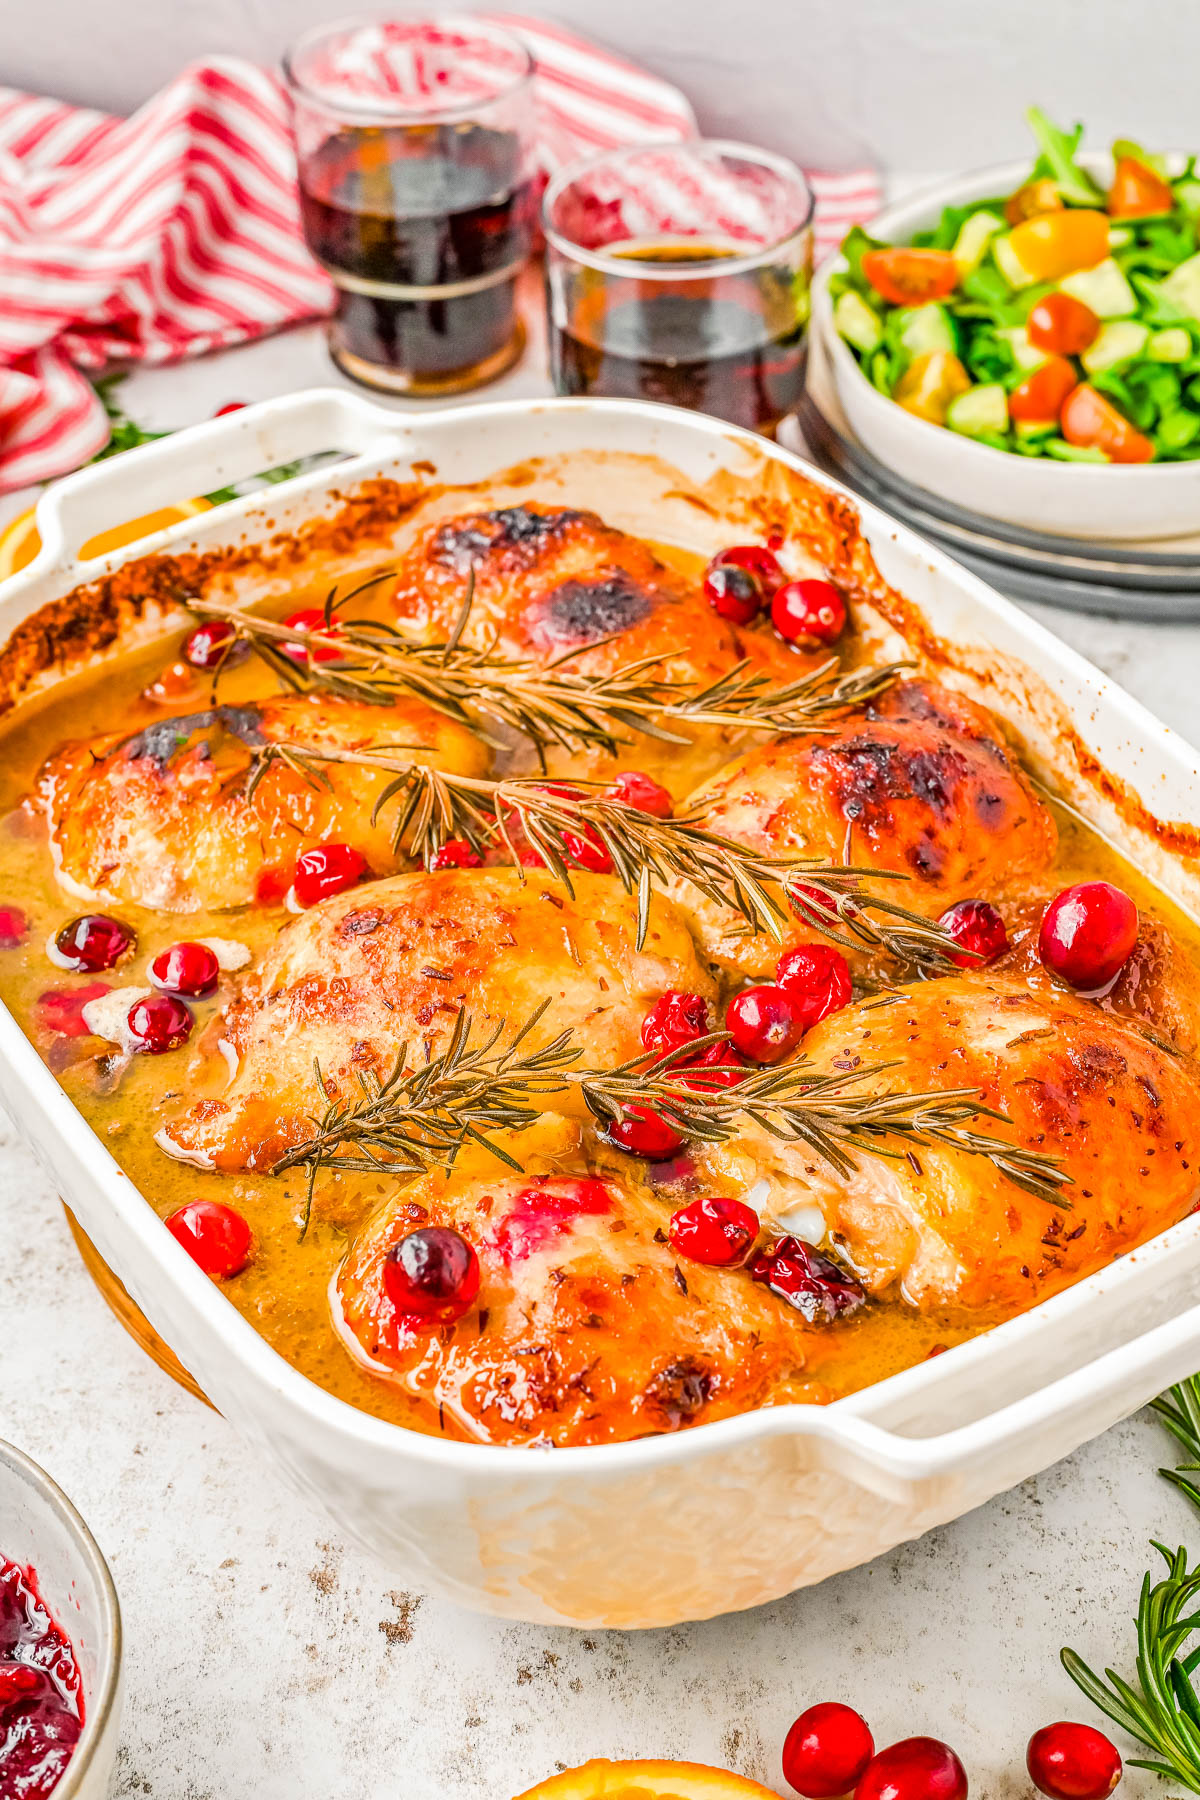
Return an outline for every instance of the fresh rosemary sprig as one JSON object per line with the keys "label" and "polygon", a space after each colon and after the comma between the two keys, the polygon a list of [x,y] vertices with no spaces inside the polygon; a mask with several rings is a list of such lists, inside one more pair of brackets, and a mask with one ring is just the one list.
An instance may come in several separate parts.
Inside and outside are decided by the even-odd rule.
{"label": "fresh rosemary sprig", "polygon": [[487,779],[450,774],[411,761],[398,746],[369,749],[323,748],[278,740],[257,750],[248,786],[251,793],[272,760],[280,760],[318,780],[320,763],[351,765],[392,775],[373,805],[372,822],[394,801],[393,844],[429,865],[448,838],[464,838],[481,856],[499,842],[519,868],[521,859],[511,831],[514,820],[555,879],[572,892],[571,869],[585,867],[588,848],[605,852],[625,891],[638,896],[638,948],[645,940],[653,881],[686,880],[716,904],[736,910],[749,928],[783,942],[785,925],[793,915],[832,940],[851,948],[882,949],[907,963],[945,968],[959,949],[943,927],[866,888],[863,881],[904,881],[903,874],[794,856],[772,857],[705,829],[701,813],[661,818],[604,795],[595,782],[550,785],[536,778]]}
{"label": "fresh rosemary sprig", "polygon": [[529,739],[542,759],[549,747],[575,752],[592,746],[613,755],[634,731],[674,744],[690,741],[670,723],[768,732],[828,730],[831,717],[865,703],[893,683],[909,665],[897,663],[843,677],[834,658],[790,683],[775,686],[746,660],[705,688],[650,673],[665,660],[657,655],[626,664],[607,674],[582,674],[567,667],[580,653],[573,650],[545,664],[503,655],[493,646],[471,646],[462,641],[472,598],[470,590],[448,641],[421,645],[388,621],[344,618],[341,608],[386,576],[377,574],[340,598],[332,591],[325,602],[327,630],[305,634],[310,647],[333,653],[329,660],[297,662],[283,650],[297,635],[282,624],[215,601],[188,598],[185,603],[198,614],[231,622],[284,683],[300,692],[323,688],[345,698],[373,704],[390,704],[398,692],[410,692],[457,721],[479,730],[480,722]]}
{"label": "fresh rosemary sprig", "polygon": [[983,1105],[974,1089],[906,1093],[860,1091],[891,1064],[835,1075],[818,1075],[805,1060],[749,1072],[734,1086],[718,1086],[719,1072],[680,1064],[728,1035],[719,1032],[661,1057],[650,1052],[612,1070],[579,1069],[582,1050],[564,1032],[542,1051],[521,1057],[519,1047],[546,1010],[543,1002],[506,1051],[493,1056],[499,1030],[476,1049],[470,1049],[471,1018],[460,1011],[447,1052],[410,1074],[405,1072],[406,1046],[387,1081],[360,1077],[360,1097],[332,1100],[316,1071],[325,1107],[311,1139],[293,1149],[273,1168],[275,1174],[304,1163],[309,1169],[309,1198],[318,1169],[331,1165],[352,1170],[412,1173],[436,1163],[448,1166],[469,1138],[515,1168],[512,1157],[483,1134],[490,1130],[519,1130],[539,1116],[539,1100],[578,1085],[585,1104],[603,1127],[619,1121],[632,1104],[648,1104],[686,1135],[712,1143],[732,1138],[747,1117],[780,1140],[804,1143],[844,1178],[855,1170],[857,1152],[896,1157],[915,1144],[936,1143],[988,1159],[1015,1184],[1060,1207],[1069,1205],[1059,1190],[1070,1180],[1053,1157],[1014,1145],[1009,1139],[969,1129],[969,1120],[986,1117],[1007,1123],[1004,1115]]}
{"label": "fresh rosemary sprig", "polygon": [[309,1174],[302,1237],[308,1229],[315,1181],[320,1170],[336,1159],[339,1169],[367,1172],[389,1171],[412,1175],[435,1166],[450,1168],[466,1142],[476,1142],[514,1170],[521,1166],[486,1134],[496,1131],[517,1132],[540,1117],[539,1097],[564,1089],[564,1074],[582,1053],[565,1031],[539,1050],[525,1052],[521,1048],[550,1003],[545,1000],[503,1050],[495,1049],[505,1027],[499,1025],[481,1042],[471,1045],[472,1019],[467,1011],[459,1011],[446,1050],[409,1071],[407,1044],[401,1046],[391,1073],[385,1080],[372,1073],[358,1073],[358,1095],[332,1096],[318,1065],[314,1063],[315,1083],[326,1105],[314,1119],[315,1135],[274,1165],[273,1174],[304,1164]]}
{"label": "fresh rosemary sprig", "polygon": [[[1131,1759],[1132,1765],[1156,1772],[1200,1795],[1200,1694],[1193,1678],[1200,1665],[1200,1644],[1187,1647],[1200,1630],[1200,1568],[1189,1570],[1187,1550],[1181,1546],[1173,1553],[1154,1539],[1151,1544],[1166,1563],[1166,1572],[1156,1583],[1148,1570],[1141,1586],[1136,1622],[1136,1687],[1108,1667],[1102,1680],[1072,1648],[1060,1652],[1062,1665],[1081,1691],[1105,1714],[1151,1752],[1150,1757]],[[1157,1398],[1151,1405],[1190,1459],[1181,1466],[1157,1471],[1200,1510],[1200,1376],[1192,1376]]]}
{"label": "fresh rosemary sprig", "polygon": [[[676,1067],[707,1044],[720,1042],[728,1034],[719,1033],[659,1059],[643,1056],[611,1071],[577,1075],[586,1104],[603,1125],[617,1122],[632,1102],[649,1105],[686,1136],[717,1143],[736,1136],[747,1118],[778,1140],[804,1143],[844,1178],[855,1170],[854,1152],[901,1157],[912,1144],[935,1144],[987,1159],[1017,1187],[1063,1209],[1072,1206],[1061,1190],[1072,1182],[1055,1157],[1025,1148],[1004,1137],[970,1128],[970,1120],[989,1119],[1008,1124],[1006,1115],[983,1104],[975,1088],[904,1092],[863,1092],[863,1086],[899,1064],[880,1064],[833,1075],[816,1073],[805,1058],[749,1071],[733,1086],[725,1085],[721,1069]],[[887,1139],[899,1139],[900,1148],[887,1146]]]}

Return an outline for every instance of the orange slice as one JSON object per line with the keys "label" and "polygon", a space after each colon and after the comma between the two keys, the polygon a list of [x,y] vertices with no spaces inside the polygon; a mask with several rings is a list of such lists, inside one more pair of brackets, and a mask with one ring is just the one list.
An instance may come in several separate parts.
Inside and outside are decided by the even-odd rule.
{"label": "orange slice", "polygon": [[659,1760],[611,1761],[597,1758],[577,1768],[565,1771],[529,1789],[515,1800],[778,1800],[778,1795],[758,1783],[721,1769],[695,1763]]}
{"label": "orange slice", "polygon": [[[98,533],[81,546],[80,559],[98,557],[210,509],[210,502],[201,497],[159,509]],[[13,575],[33,561],[42,544],[36,526],[36,509],[31,507],[9,523],[0,534],[0,580]]]}

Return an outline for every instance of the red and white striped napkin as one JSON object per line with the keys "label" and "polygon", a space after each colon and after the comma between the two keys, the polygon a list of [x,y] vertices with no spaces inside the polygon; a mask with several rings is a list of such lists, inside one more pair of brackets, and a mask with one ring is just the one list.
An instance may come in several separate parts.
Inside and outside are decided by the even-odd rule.
{"label": "red and white striped napkin", "polygon": [[[231,57],[191,67],[127,120],[0,88],[0,493],[76,468],[105,444],[109,423],[86,375],[113,364],[158,364],[231,345],[330,310],[333,288],[303,247],[287,96],[277,75]],[[493,19],[520,33],[534,58],[540,156],[546,173],[578,155],[626,143],[683,139],[697,131],[690,105],[675,88],[543,21],[498,14]],[[881,195],[873,172],[809,175],[817,198],[817,254],[833,247],[850,224],[876,211]]]}

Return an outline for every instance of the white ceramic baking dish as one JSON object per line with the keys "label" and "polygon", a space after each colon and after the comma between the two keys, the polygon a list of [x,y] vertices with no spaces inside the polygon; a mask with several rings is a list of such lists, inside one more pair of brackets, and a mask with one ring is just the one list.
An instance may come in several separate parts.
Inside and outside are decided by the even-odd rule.
{"label": "white ceramic baking dish", "polygon": [[[470,1606],[524,1619],[586,1626],[651,1627],[751,1606],[860,1563],[975,1506],[1075,1449],[1200,1364],[1200,1218],[1190,1218],[1099,1274],[990,1334],[828,1407],[785,1405],[676,1434],[619,1445],[544,1452],[453,1444],[388,1425],[330,1397],[286,1364],[187,1257],[73,1106],[11,1017],[0,1008],[0,1081],[4,1098],[103,1256],[222,1413],[332,1515],[338,1527],[410,1581]],[[738,502],[769,483],[807,477],[836,497],[845,493],[779,447],[706,418],[648,404],[565,400],[492,404],[398,417],[347,393],[319,392],[268,402],[79,473],[45,495],[38,516],[45,547],[37,563],[0,591],[0,647],[22,619],[134,555],[128,550],[80,569],[74,547],[116,519],[331,445],[354,453],[351,461],[239,501],[137,546],[138,556],[245,544],[338,506],[337,493],[418,464],[457,484],[545,455],[576,474],[562,491],[585,497],[593,451],[617,459],[655,455],[670,466],[594,503],[615,522],[707,549],[729,539]],[[1058,765],[1058,787],[1188,907],[1199,894],[1200,778],[1192,751],[1083,659],[912,533],[845,497],[861,517],[880,570],[909,600],[904,629],[948,679],[981,696],[1022,734],[1034,765]],[[669,488],[712,480],[729,507],[676,507]],[[548,493],[544,472],[526,474],[531,494]],[[1155,819],[1181,822],[1165,838]]]}
{"label": "white ceramic baking dish", "polygon": [[[864,448],[908,481],[971,512],[1035,530],[1093,540],[1156,540],[1194,533],[1200,520],[1200,461],[1111,467],[1061,462],[1006,453],[918,418],[875,389],[834,325],[829,280],[845,263],[838,254],[825,260],[814,278],[811,331],[830,367],[846,419]],[[869,223],[871,235],[895,243],[909,243],[914,232],[935,226],[946,206],[1012,193],[1029,175],[1031,156],[1022,161],[961,174],[888,207]],[[1112,180],[1112,161],[1104,155],[1085,155],[1079,159],[1105,189]],[[1170,166],[1182,167],[1183,157],[1175,156]]]}

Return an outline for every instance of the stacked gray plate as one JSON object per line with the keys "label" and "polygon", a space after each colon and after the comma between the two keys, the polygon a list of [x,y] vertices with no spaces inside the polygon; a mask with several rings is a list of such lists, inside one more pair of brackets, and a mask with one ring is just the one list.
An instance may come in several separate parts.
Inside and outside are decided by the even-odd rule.
{"label": "stacked gray plate", "polygon": [[795,416],[811,459],[848,487],[944,548],[956,559],[1009,597],[1104,615],[1159,621],[1200,621],[1200,548],[1157,549],[1112,545],[1027,531],[964,510],[912,485],[878,461],[821,411],[811,393],[806,391]]}

